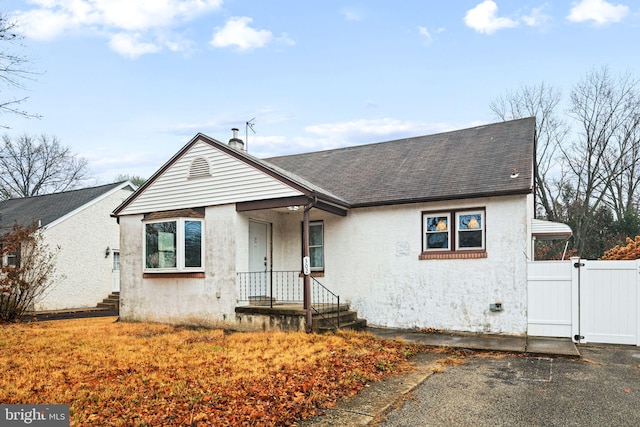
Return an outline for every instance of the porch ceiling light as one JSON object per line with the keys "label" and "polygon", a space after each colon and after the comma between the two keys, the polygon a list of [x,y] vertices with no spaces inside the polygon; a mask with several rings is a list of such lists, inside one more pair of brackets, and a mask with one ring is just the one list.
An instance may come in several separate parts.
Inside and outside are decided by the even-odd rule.
{"label": "porch ceiling light", "polygon": [[292,211],[298,211],[300,207],[296,205],[297,206],[289,206],[288,205],[287,210]]}

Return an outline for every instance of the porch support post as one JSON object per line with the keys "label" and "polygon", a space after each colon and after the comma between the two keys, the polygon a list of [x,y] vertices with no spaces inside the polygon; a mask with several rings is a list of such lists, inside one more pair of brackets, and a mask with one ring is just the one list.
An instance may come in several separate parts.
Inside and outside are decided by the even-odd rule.
{"label": "porch support post", "polygon": [[[312,332],[312,318],[311,295],[311,280],[310,275],[305,273],[303,277],[304,283],[303,305],[306,312],[306,319],[305,324],[307,333]],[[303,222],[303,257],[309,257],[310,253],[309,246],[309,210],[313,207],[313,203],[312,203],[304,207]]]}

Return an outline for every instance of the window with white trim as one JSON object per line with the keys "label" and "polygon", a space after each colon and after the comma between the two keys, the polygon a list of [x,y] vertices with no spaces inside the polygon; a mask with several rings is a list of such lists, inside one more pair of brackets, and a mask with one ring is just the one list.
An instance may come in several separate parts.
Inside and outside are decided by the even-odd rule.
{"label": "window with white trim", "polygon": [[484,215],[484,211],[466,211],[462,212],[456,212],[456,229],[457,233],[456,240],[456,250],[474,250],[485,249]]}
{"label": "window with white trim", "polygon": [[450,219],[451,217],[450,213],[436,213],[434,214],[425,214],[423,219],[424,221],[424,229],[425,233],[424,240],[424,250],[449,250],[451,246]]}
{"label": "window with white trim", "polygon": [[0,266],[4,267],[11,266],[15,267],[19,267],[19,258],[18,254],[20,249],[19,248],[14,251],[2,253],[0,250]]}
{"label": "window with white trim", "polygon": [[323,222],[309,222],[309,250],[311,271],[324,271],[324,245]]}
{"label": "window with white trim", "polygon": [[144,266],[145,272],[174,272],[203,271],[204,248],[203,235],[203,223],[202,219],[186,218],[177,218],[168,220],[148,221],[144,223]]}
{"label": "window with white trim", "polygon": [[434,251],[454,251],[485,250],[485,209],[475,209],[471,210],[450,211],[438,212],[423,212],[423,251],[427,252]]}

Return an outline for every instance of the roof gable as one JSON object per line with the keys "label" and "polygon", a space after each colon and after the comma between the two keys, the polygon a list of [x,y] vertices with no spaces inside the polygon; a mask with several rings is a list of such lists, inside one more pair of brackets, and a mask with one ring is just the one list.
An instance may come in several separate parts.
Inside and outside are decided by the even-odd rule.
{"label": "roof gable", "polygon": [[64,218],[95,203],[113,192],[129,186],[133,191],[134,187],[129,181],[121,182],[75,190],[31,197],[10,199],[0,202],[0,228],[8,228],[17,223],[24,226],[37,225],[45,227],[50,227]]}
{"label": "roof gable", "polygon": [[526,118],[438,134],[324,151],[264,159],[269,163],[298,175],[341,197],[350,203],[352,207],[490,196],[512,194],[526,194],[532,192],[535,136],[535,118]]}
{"label": "roof gable", "polygon": [[300,196],[310,191],[307,187],[274,171],[274,168],[263,165],[259,159],[231,148],[200,133],[157,172],[133,195],[114,211],[114,215],[122,215],[218,205],[257,200]]}

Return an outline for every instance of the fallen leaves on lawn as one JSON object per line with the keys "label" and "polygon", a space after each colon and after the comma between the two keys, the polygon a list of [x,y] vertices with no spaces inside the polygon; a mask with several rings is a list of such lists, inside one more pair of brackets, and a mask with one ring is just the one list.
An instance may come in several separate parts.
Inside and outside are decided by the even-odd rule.
{"label": "fallen leaves on lawn", "polygon": [[79,426],[262,425],[293,425],[296,421],[318,414],[341,398],[358,393],[368,383],[411,368],[406,360],[417,351],[413,345],[395,341],[383,341],[368,334],[343,332],[333,335],[276,332],[254,333],[229,333],[221,330],[193,329],[146,323],[114,323],[114,318],[103,318],[7,325],[0,326],[2,332],[0,366],[0,402],[19,404],[70,404],[71,425]]}

